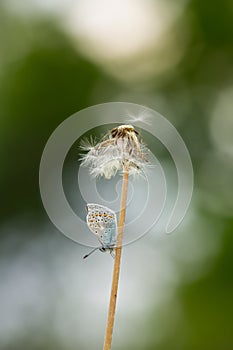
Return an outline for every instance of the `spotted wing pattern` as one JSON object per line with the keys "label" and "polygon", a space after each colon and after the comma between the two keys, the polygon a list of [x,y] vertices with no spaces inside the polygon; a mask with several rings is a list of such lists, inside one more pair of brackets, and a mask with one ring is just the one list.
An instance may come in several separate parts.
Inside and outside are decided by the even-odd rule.
{"label": "spotted wing pattern", "polygon": [[88,210],[87,219],[87,224],[89,228],[97,237],[103,248],[107,249],[115,247],[116,242],[117,219],[115,212],[108,208],[104,206],[96,204],[87,204],[87,212]]}

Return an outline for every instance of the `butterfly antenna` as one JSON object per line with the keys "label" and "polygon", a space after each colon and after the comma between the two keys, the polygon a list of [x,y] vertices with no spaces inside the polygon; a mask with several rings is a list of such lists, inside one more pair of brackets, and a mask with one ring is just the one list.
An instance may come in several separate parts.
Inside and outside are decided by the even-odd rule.
{"label": "butterfly antenna", "polygon": [[94,252],[98,249],[100,248],[98,247],[96,248],[95,248],[90,252],[83,257],[83,259],[86,259],[88,257]]}

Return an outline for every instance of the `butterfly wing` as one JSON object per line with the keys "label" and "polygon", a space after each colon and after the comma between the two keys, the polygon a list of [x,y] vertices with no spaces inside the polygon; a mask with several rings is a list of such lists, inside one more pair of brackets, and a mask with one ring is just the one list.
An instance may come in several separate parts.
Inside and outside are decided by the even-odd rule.
{"label": "butterfly wing", "polygon": [[113,247],[116,243],[117,218],[115,212],[108,208],[104,206],[96,204],[88,204],[87,207],[88,212],[87,217],[87,224],[89,228],[97,237],[103,247],[106,248]]}

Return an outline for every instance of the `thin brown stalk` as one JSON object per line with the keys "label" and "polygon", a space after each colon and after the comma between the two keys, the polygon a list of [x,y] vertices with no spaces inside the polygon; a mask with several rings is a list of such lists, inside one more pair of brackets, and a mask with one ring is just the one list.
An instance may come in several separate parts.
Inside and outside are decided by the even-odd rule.
{"label": "thin brown stalk", "polygon": [[121,198],[121,205],[120,209],[118,226],[117,243],[116,253],[115,258],[113,271],[112,284],[109,306],[107,323],[105,337],[103,350],[110,350],[111,348],[112,338],[114,323],[117,296],[119,280],[120,268],[122,248],[123,234],[125,222],[126,208],[127,197],[128,185],[128,178],[129,174],[127,166],[124,166],[123,173],[123,180]]}

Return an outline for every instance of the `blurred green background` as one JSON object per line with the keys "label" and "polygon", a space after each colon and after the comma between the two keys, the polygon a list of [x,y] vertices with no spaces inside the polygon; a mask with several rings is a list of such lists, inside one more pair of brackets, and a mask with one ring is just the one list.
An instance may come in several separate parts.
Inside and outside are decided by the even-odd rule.
{"label": "blurred green background", "polygon": [[233,3],[228,0],[180,0],[175,2],[170,0],[90,0],[84,1],[66,0],[1,0],[0,5],[0,134],[1,170],[0,174],[1,194],[0,297],[0,350],[87,349],[101,349],[105,326],[112,266],[108,257],[98,254],[84,264],[81,258],[87,250],[62,236],[50,222],[41,203],[38,184],[38,173],[40,158],[46,142],[51,133],[65,118],[81,109],[94,104],[113,101],[124,101],[145,105],[158,111],[174,124],[186,143],[192,157],[195,179],[194,195],[190,209],[182,224],[172,236],[154,237],[150,234],[124,250],[123,264],[113,345],[113,349],[202,350],[233,350],[233,344],[233,162]]}

